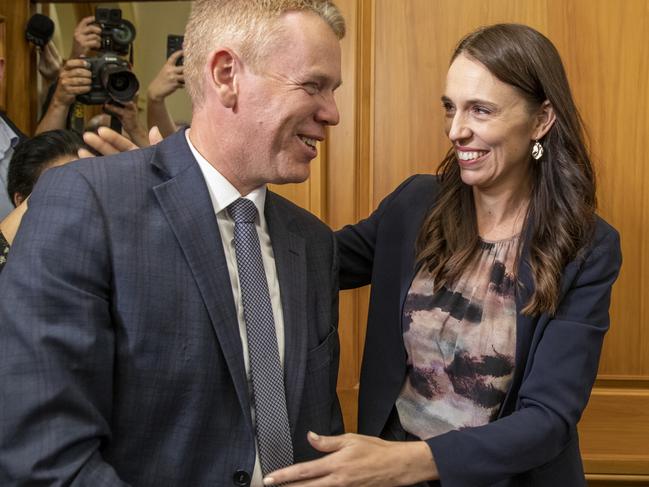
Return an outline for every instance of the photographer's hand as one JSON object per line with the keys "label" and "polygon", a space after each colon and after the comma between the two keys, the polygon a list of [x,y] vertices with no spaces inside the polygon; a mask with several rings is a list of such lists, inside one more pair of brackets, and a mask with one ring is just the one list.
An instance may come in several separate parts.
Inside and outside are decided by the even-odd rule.
{"label": "photographer's hand", "polygon": [[77,95],[88,93],[91,89],[92,75],[88,62],[82,59],[71,59],[66,61],[60,73],[54,94],[45,114],[37,126],[35,135],[49,130],[62,129],[66,128],[66,121],[68,114],[69,107],[74,103]]}
{"label": "photographer's hand", "polygon": [[147,96],[150,101],[159,102],[164,101],[165,98],[173,93],[179,88],[184,86],[184,66],[176,66],[177,60],[183,55],[183,51],[180,50],[173,53],[167,60],[157,75],[151,82],[148,87]]}
{"label": "photographer's hand", "polygon": [[166,108],[165,99],[179,88],[184,87],[184,66],[176,66],[177,60],[183,55],[183,51],[180,50],[173,53],[167,60],[157,75],[149,85],[147,92],[147,122],[149,127],[158,126],[163,136],[165,137],[175,132],[177,128],[170,116]]}
{"label": "photographer's hand", "polygon": [[50,83],[57,79],[59,75],[63,62],[63,61],[56,47],[52,41],[50,41],[41,49],[39,49],[39,58],[38,69],[40,73],[47,82]]}
{"label": "photographer's hand", "polygon": [[92,50],[98,50],[101,46],[101,27],[95,23],[95,16],[90,16],[82,19],[75,28],[73,36],[73,43],[70,58],[76,58],[87,55]]}
{"label": "photographer's hand", "polygon": [[104,111],[107,113],[117,117],[121,123],[123,128],[134,143],[139,147],[144,147],[149,145],[149,143],[146,131],[139,121],[136,103],[133,101],[124,103],[123,107],[108,103],[104,105]]}

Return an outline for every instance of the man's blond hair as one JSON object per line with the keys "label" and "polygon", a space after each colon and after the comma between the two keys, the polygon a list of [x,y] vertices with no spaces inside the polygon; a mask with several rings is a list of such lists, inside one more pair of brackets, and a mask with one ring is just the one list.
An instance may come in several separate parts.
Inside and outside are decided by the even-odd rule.
{"label": "man's blond hair", "polygon": [[300,11],[311,12],[322,18],[331,28],[339,40],[345,36],[345,21],[337,6],[330,0],[195,0],[193,4],[185,32],[184,45],[184,67],[185,85],[195,107],[203,102],[203,70],[207,57],[213,48],[219,45],[227,45],[233,48],[242,59],[254,69],[259,66],[271,42],[278,32],[277,21],[281,15],[289,11]]}

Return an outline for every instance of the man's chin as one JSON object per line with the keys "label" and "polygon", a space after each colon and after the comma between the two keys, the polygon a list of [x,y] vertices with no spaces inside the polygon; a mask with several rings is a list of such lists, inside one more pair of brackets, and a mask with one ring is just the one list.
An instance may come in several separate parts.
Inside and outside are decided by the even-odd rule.
{"label": "man's chin", "polygon": [[310,174],[310,166],[306,164],[304,170],[296,171],[291,171],[290,173],[278,175],[276,179],[271,182],[274,184],[296,184],[304,182],[309,178]]}

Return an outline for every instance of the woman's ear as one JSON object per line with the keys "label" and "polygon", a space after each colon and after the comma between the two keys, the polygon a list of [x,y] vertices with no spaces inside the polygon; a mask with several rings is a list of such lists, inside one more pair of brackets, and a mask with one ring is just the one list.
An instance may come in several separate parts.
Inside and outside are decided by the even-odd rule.
{"label": "woman's ear", "polygon": [[237,74],[238,69],[236,56],[233,52],[226,48],[215,50],[211,55],[210,64],[210,78],[217,97],[225,108],[232,108],[236,105],[238,93]]}
{"label": "woman's ear", "polygon": [[549,131],[555,122],[556,118],[555,112],[553,107],[549,101],[545,100],[542,104],[537,113],[536,129],[535,130],[533,139],[537,141],[544,137]]}

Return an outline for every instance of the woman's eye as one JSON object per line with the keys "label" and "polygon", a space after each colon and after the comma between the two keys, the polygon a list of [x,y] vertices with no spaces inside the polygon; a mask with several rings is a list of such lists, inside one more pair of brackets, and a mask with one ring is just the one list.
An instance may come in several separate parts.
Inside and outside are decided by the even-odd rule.
{"label": "woman's eye", "polygon": [[474,106],[473,109],[474,113],[478,114],[479,115],[489,115],[491,112],[492,111],[487,108],[482,106]]}
{"label": "woman's eye", "polygon": [[442,103],[443,110],[444,110],[447,115],[450,115],[454,113],[455,109],[455,107],[450,103],[444,102],[446,103]]}

